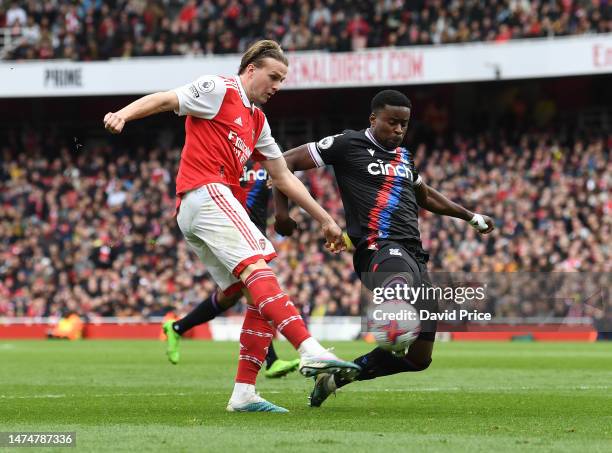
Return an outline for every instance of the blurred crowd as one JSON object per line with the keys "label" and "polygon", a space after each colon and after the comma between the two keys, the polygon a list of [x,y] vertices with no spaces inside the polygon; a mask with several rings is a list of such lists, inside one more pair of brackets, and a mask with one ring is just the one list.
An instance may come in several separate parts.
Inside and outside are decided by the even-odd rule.
{"label": "blurred crowd", "polygon": [[[0,144],[0,316],[50,316],[73,310],[92,318],[100,316],[162,316],[170,309],[186,311],[215,290],[205,268],[187,248],[174,221],[174,180],[181,149],[144,148],[128,149],[106,146],[59,146],[52,136],[29,131]],[[612,135],[562,140],[553,134],[525,135],[516,140],[493,139],[483,135],[472,141],[457,137],[452,146],[428,149],[423,145],[412,146],[420,172],[426,182],[472,210],[493,216],[497,227],[491,235],[480,236],[464,222],[421,211],[420,223],[423,245],[430,254],[429,271],[515,272],[570,271],[611,273],[612,269],[612,165],[610,158]],[[313,316],[359,315],[360,284],[352,270],[352,254],[331,255],[325,250],[318,227],[295,206],[291,213],[299,224],[299,232],[289,239],[276,235],[269,224],[269,236],[280,254],[273,264],[285,289]],[[318,201],[343,225],[343,208],[331,173],[323,168],[301,175]],[[498,315],[529,316],[558,314],[589,315],[586,308],[548,304],[536,306],[518,297],[497,308]]]}
{"label": "blurred crowd", "polygon": [[7,28],[13,40],[4,57],[10,59],[45,59],[98,60],[118,57],[225,54],[242,52],[255,40],[264,38],[277,40],[287,50],[325,50],[335,52],[349,51],[370,47],[424,45],[486,41],[503,42],[516,39],[612,32],[612,3],[608,0],[410,0],[303,0],[80,0],[2,0],[0,4],[0,28]]}

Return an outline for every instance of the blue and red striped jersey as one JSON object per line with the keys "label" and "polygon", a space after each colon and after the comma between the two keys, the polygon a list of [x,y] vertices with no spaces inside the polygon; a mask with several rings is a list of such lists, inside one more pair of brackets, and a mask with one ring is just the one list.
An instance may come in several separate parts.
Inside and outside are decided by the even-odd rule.
{"label": "blue and red striped jersey", "polygon": [[418,228],[418,208],[414,188],[422,182],[414,163],[413,157],[406,148],[387,149],[378,143],[369,129],[358,131],[350,130],[338,135],[326,137],[319,141],[308,144],[308,149],[313,160],[318,166],[332,165],[344,206],[348,235],[356,246],[366,240],[369,248],[375,248],[377,240],[384,239],[399,241],[406,240],[421,240]]}
{"label": "blue and red striped jersey", "polygon": [[268,208],[271,190],[268,184],[268,176],[267,172],[260,162],[249,160],[243,168],[243,172],[240,178],[240,184],[246,193],[246,208],[253,223],[265,234],[268,214]]}

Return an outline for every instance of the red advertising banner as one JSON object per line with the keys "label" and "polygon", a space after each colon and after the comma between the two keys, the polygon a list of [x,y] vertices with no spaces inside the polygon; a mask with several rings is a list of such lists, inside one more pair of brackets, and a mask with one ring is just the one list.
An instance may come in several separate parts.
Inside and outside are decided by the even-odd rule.
{"label": "red advertising banner", "polygon": [[382,50],[354,53],[298,53],[289,55],[290,69],[286,83],[287,88],[305,86],[342,86],[375,85],[379,83],[406,83],[424,79],[425,53],[421,50]]}

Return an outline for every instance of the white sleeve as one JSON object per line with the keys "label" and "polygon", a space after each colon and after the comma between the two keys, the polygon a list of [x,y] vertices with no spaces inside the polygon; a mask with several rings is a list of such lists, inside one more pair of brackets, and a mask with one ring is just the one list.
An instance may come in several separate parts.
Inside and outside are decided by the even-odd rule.
{"label": "white sleeve", "polygon": [[315,142],[309,142],[311,143],[307,143],[307,149],[311,157],[311,158],[318,168],[319,167],[326,166],[322,159],[319,151],[317,147]]}
{"label": "white sleeve", "polygon": [[199,78],[196,81],[173,90],[177,95],[179,103],[179,108],[175,112],[178,116],[190,115],[200,118],[211,119],[217,115],[225,96],[226,90],[224,80],[217,76],[206,75]]}
{"label": "white sleeve", "polygon": [[266,160],[275,159],[281,157],[282,153],[279,147],[271,133],[271,130],[266,117],[265,117],[264,125],[261,132],[255,147],[259,152]]}

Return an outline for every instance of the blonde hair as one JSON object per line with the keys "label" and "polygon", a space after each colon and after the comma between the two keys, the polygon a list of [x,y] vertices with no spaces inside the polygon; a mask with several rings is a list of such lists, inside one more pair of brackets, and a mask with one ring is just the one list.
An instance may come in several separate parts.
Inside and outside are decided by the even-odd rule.
{"label": "blonde hair", "polygon": [[252,64],[259,69],[263,64],[263,60],[266,58],[272,58],[288,66],[288,60],[279,44],[272,40],[260,40],[251,45],[243,55],[241,61],[238,74],[242,74],[246,69],[249,64]]}

